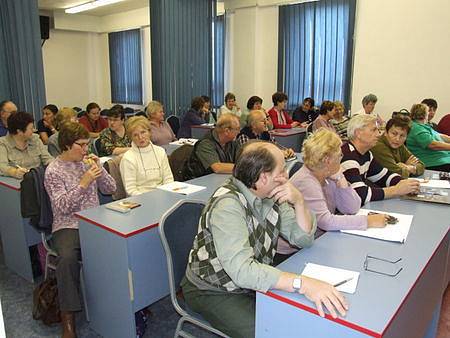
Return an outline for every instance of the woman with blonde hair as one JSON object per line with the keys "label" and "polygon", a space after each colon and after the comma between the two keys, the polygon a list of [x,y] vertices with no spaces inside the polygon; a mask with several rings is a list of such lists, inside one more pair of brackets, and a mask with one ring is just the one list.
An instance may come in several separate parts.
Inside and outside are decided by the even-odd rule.
{"label": "woman with blonde hair", "polygon": [[158,186],[174,181],[165,150],[161,147],[155,145],[151,142],[150,121],[146,118],[142,116],[136,116],[128,119],[126,123],[126,130],[129,138],[132,140],[131,149],[124,154],[120,164],[120,170],[125,190],[128,196],[138,195],[154,189]]}
{"label": "woman with blonde hair", "polygon": [[177,139],[172,129],[168,123],[164,119],[165,115],[164,111],[163,106],[160,102],[156,101],[152,101],[146,106],[146,111],[150,124],[151,140],[153,144],[160,146],[165,145]]}
{"label": "woman with blonde hair", "polygon": [[[354,229],[363,230],[369,227],[384,227],[386,223],[386,216],[382,214],[365,216],[355,214],[359,211],[361,203],[360,197],[348,182],[343,174],[340,164],[342,157],[341,146],[342,142],[335,132],[324,129],[319,129],[310,136],[303,144],[303,155],[304,165],[291,179],[292,183],[300,190],[309,209],[316,214],[318,227],[325,231],[336,230],[344,230]],[[343,215],[338,215],[338,211]]]}

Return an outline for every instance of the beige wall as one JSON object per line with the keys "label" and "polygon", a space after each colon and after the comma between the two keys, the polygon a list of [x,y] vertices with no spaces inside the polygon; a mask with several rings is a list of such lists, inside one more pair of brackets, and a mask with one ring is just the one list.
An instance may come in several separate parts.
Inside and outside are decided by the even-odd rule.
{"label": "beige wall", "polygon": [[[405,107],[410,108],[412,104],[426,97],[435,97],[439,104],[437,118],[450,111],[450,101],[448,80],[450,71],[450,48],[447,42],[450,36],[450,22],[447,17],[450,10],[450,1],[446,0],[425,1],[421,0],[359,0],[358,4],[355,31],[354,61],[352,95],[352,111],[360,109],[362,96],[370,92],[377,94],[379,101],[376,110],[386,118],[395,110]],[[233,19],[226,22],[234,27],[227,27],[232,33],[230,42],[234,57],[228,59],[233,74],[230,78],[226,89],[234,91],[241,105],[253,94],[263,97],[265,108],[270,106],[270,95],[276,90],[277,72],[278,6],[262,6],[271,1],[253,0],[260,7],[248,7],[252,1],[225,0],[225,7],[229,9],[228,16]],[[256,52],[247,50],[252,40],[257,41]],[[255,79],[251,74],[257,74]],[[283,1],[272,1],[279,3]]]}
{"label": "beige wall", "polygon": [[370,92],[375,93],[379,99],[376,109],[383,117],[388,117],[396,109],[405,108],[409,109],[413,103],[419,102],[426,97],[434,97],[438,101],[439,107],[435,120],[439,120],[441,116],[450,111],[449,79],[450,75],[450,46],[448,42],[450,38],[450,21],[448,15],[450,11],[450,0],[434,0],[430,1],[416,0],[378,0],[376,1],[359,1],[356,21],[352,104],[353,110],[360,107],[361,97]]}

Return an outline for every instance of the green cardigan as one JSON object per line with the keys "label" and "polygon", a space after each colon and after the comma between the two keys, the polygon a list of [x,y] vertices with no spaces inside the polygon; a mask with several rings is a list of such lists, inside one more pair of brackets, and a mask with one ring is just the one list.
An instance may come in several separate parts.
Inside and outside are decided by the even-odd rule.
{"label": "green cardigan", "polygon": [[[389,144],[387,139],[384,133],[380,138],[375,146],[370,150],[373,154],[375,159],[384,167],[391,171],[396,173],[402,176],[402,178],[408,178],[410,174],[407,169],[398,165],[398,163],[405,163],[412,154],[404,144],[397,149],[393,149]],[[420,161],[416,166],[416,176],[424,174],[424,163]]]}

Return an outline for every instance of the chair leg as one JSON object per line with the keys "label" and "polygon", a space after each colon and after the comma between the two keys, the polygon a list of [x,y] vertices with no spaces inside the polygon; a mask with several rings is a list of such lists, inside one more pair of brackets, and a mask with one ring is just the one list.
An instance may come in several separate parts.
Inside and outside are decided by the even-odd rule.
{"label": "chair leg", "polygon": [[90,321],[88,309],[86,291],[86,287],[85,287],[83,271],[82,267],[80,267],[80,284],[81,290],[83,297],[84,308],[85,312],[86,320],[88,322]]}

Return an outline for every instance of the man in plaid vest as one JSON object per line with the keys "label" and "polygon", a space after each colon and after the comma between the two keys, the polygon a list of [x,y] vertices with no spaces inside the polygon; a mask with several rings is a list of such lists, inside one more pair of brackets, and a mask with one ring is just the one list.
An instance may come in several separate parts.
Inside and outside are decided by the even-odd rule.
{"label": "man in plaid vest", "polygon": [[283,154],[275,145],[265,142],[251,142],[246,144],[233,169],[233,176],[217,189],[206,205],[199,221],[198,233],[195,237],[182,287],[185,300],[192,309],[199,313],[215,327],[232,337],[255,337],[255,290],[265,292],[271,289],[276,289],[303,294],[315,304],[320,315],[324,316],[323,304],[327,309],[335,319],[338,312],[344,316],[348,307],[344,298],[332,285],[315,279],[282,271],[272,266],[278,238],[281,236],[297,247],[306,247],[312,244],[316,227],[316,221],[305,206],[302,194],[288,181]]}

